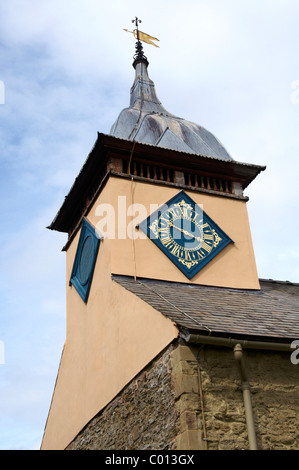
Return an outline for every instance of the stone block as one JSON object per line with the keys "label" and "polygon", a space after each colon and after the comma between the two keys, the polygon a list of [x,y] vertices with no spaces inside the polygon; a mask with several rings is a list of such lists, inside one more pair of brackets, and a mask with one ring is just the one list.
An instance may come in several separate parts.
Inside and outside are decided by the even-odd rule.
{"label": "stone block", "polygon": [[198,393],[199,391],[198,376],[194,375],[179,374],[174,377],[174,384],[175,394],[176,398],[183,394],[184,393]]}
{"label": "stone block", "polygon": [[187,346],[179,345],[170,355],[171,359],[175,362],[184,361],[196,361],[197,355],[197,349]]}
{"label": "stone block", "polygon": [[203,450],[205,449],[204,444],[204,442],[202,438],[202,431],[200,430],[187,430],[176,437],[176,446],[177,450]]}
{"label": "stone block", "polygon": [[180,423],[181,431],[183,432],[189,430],[197,430],[201,428],[201,425],[199,417],[197,412],[193,411],[185,411],[181,413],[180,418]]}

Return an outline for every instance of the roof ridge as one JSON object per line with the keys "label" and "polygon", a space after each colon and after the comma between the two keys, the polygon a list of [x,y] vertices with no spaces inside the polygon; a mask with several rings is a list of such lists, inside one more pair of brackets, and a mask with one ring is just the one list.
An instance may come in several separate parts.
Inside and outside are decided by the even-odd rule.
{"label": "roof ridge", "polygon": [[288,280],[284,281],[282,280],[268,279],[264,278],[260,278],[259,281],[262,282],[266,282],[276,284],[288,285],[297,286],[299,287],[299,283],[296,283]]}

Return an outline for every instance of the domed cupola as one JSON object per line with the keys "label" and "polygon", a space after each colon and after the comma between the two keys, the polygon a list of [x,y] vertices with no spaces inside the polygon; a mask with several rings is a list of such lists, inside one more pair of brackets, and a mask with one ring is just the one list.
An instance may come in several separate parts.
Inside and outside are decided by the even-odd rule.
{"label": "domed cupola", "polygon": [[141,42],[139,40],[136,45],[136,53],[133,65],[135,69],[135,79],[130,92],[130,105],[121,111],[117,119],[110,130],[110,135],[124,139],[180,151],[228,160],[233,160],[227,151],[215,136],[203,127],[199,125],[176,116],[167,111],[163,106],[157,96],[154,83],[150,78],[148,72],[148,60],[143,54]]}

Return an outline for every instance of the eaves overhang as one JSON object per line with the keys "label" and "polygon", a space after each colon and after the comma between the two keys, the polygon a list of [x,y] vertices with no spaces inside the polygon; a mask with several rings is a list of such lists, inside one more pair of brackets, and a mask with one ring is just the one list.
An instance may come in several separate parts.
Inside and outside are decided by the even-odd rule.
{"label": "eaves overhang", "polygon": [[229,160],[189,153],[123,139],[102,133],[98,133],[97,139],[93,147],[74,182],[62,205],[52,222],[47,228],[61,232],[68,233],[73,225],[74,215],[83,214],[84,210],[97,190],[107,174],[107,161],[110,156],[125,160],[132,158],[136,161],[150,162],[152,164],[168,166],[181,171],[203,171],[207,174],[218,175],[229,178],[233,181],[238,181],[244,189],[255,179],[260,172],[264,171],[266,167]]}

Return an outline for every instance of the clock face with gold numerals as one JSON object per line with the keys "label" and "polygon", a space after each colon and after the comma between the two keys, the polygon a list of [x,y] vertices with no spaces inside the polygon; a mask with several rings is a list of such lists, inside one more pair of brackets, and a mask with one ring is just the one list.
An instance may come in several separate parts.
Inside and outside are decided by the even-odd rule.
{"label": "clock face with gold numerals", "polygon": [[189,280],[197,273],[226,246],[232,241],[208,215],[183,191],[181,191],[141,223],[139,224],[139,228],[144,231],[147,235],[169,258],[184,274]]}

